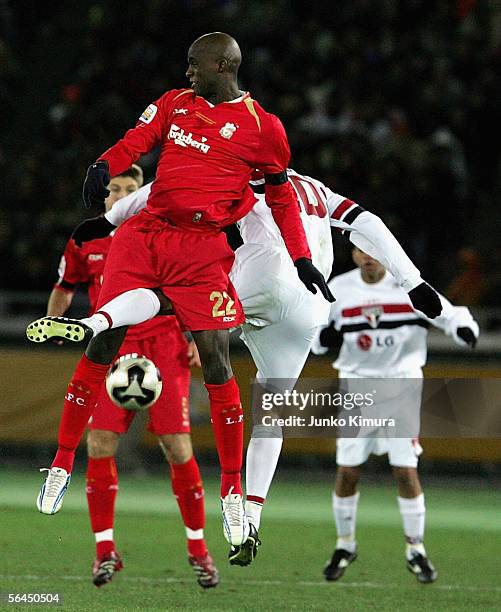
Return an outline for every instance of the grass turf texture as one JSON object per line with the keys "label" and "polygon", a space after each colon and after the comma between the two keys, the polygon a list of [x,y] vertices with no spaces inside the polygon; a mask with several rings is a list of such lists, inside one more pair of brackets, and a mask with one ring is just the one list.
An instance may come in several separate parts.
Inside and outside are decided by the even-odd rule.
{"label": "grass turf texture", "polygon": [[[94,550],[86,509],[83,478],[76,475],[67,494],[63,510],[56,516],[43,516],[36,511],[35,498],[43,477],[27,473],[0,471],[0,591],[32,593],[57,592],[63,597],[63,610],[329,610],[341,611],[390,610],[500,610],[501,590],[497,562],[501,532],[499,517],[499,492],[470,489],[444,489],[428,486],[426,492],[428,512],[426,545],[439,572],[439,580],[434,585],[420,585],[405,568],[402,535],[394,488],[362,485],[358,525],[359,557],[339,583],[326,583],[320,571],[333,549],[335,533],[331,517],[329,483],[277,481],[264,513],[260,535],[264,542],[255,562],[249,568],[231,567],[226,562],[227,546],[223,538],[216,482],[207,482],[206,495],[208,516],[207,541],[221,573],[221,585],[205,592],[197,584],[186,559],[184,532],[167,479],[152,477],[140,480],[123,477],[120,484],[115,531],[118,547],[124,559],[125,569],[108,585],[96,590],[89,577]],[[0,610],[29,609],[34,607],[0,603]],[[36,609],[55,609],[40,605]]]}

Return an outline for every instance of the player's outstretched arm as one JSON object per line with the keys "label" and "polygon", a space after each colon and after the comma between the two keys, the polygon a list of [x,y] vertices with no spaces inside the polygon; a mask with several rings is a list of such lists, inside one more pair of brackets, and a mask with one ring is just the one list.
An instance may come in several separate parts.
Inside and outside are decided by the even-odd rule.
{"label": "player's outstretched arm", "polygon": [[71,305],[73,300],[74,295],[73,291],[66,291],[54,286],[48,300],[47,311],[47,316],[53,316],[60,317],[64,315]]}
{"label": "player's outstretched arm", "polygon": [[479,326],[477,322],[473,317],[470,310],[464,306],[455,306],[446,298],[442,295],[438,293],[442,306],[442,313],[436,318],[428,320],[430,323],[452,337],[457,344],[461,346],[468,346],[474,350],[477,343],[479,335]]}
{"label": "player's outstretched arm", "polygon": [[431,319],[439,316],[442,311],[442,305],[438,293],[429,285],[423,281],[416,287],[407,292],[414,308],[425,314]]}
{"label": "player's outstretched arm", "polygon": [[139,118],[135,127],[127,131],[124,137],[102,154],[97,161],[89,166],[83,188],[83,199],[85,207],[89,208],[93,205],[102,205],[109,192],[106,188],[110,178],[125,171],[142,155],[148,152],[158,143],[162,140],[166,124],[167,126],[170,103],[177,93],[173,90],[163,95],[160,99],[148,106]]}
{"label": "player's outstretched arm", "polygon": [[77,246],[81,247],[84,242],[87,242],[95,239],[107,237],[117,227],[111,223],[102,215],[97,217],[86,219],[76,227],[71,236]]}
{"label": "player's outstretched arm", "polygon": [[419,271],[407,255],[399,242],[381,219],[352,201],[328,190],[329,195],[327,203],[329,211],[331,226],[338,228],[348,235],[350,241],[356,246],[376,259],[386,267],[397,280],[400,286],[408,293],[414,307],[432,319],[440,315],[442,307],[438,294],[422,279]]}

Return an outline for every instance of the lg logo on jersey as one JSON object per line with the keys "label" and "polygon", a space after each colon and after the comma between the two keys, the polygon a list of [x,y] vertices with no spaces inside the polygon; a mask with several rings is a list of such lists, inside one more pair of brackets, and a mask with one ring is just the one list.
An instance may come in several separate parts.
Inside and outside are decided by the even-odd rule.
{"label": "lg logo on jersey", "polygon": [[[361,351],[369,351],[373,343],[373,338],[366,334],[361,334],[357,339],[357,345]],[[383,336],[385,337],[376,336],[375,341],[375,346],[379,348],[388,348],[393,347],[395,343],[393,336]]]}

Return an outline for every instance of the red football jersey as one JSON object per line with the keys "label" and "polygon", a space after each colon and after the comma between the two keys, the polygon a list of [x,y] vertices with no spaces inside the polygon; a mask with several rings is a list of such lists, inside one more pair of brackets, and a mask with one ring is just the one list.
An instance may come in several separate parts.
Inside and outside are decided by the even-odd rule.
{"label": "red football jersey", "polygon": [[[124,171],[142,155],[157,145],[162,145],[156,175],[148,201],[147,211],[155,216],[168,219],[171,223],[193,229],[219,228],[233,223],[249,212],[255,201],[248,183],[252,172],[256,167],[268,175],[284,172],[290,159],[290,150],[284,128],[277,117],[266,112],[248,93],[233,101],[213,105],[190,89],[170,90],[144,111],[135,128],[128,131],[122,139],[98,158],[108,161],[112,177]],[[289,182],[276,186],[267,186],[267,200],[292,258],[311,257],[299,214],[299,203]]]}
{"label": "red football jersey", "polygon": [[[88,294],[90,305],[89,314],[92,314],[95,310],[99,293],[102,285],[104,265],[113,238],[109,236],[104,238],[96,239],[83,243],[82,247],[78,247],[71,238],[67,243],[59,267],[59,278],[55,285],[58,290],[73,292],[78,284],[88,284]],[[127,334],[128,339],[142,338],[162,332],[162,326],[176,326],[181,334],[177,319],[173,316],[161,316],[130,327]]]}

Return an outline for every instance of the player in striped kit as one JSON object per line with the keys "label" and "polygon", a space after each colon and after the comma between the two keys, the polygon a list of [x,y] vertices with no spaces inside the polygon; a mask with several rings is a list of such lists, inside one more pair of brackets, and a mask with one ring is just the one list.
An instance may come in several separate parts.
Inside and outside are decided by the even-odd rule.
{"label": "player in striped kit", "polygon": [[[256,172],[251,183],[256,196],[255,206],[238,224],[244,244],[236,250],[235,261],[230,275],[244,308],[246,322],[242,326],[242,337],[249,349],[258,370],[257,379],[287,379],[291,387],[299,376],[319,327],[327,325],[330,308],[321,295],[311,293],[299,282],[278,229],[265,202],[263,178]],[[331,272],[333,260],[331,226],[345,232],[351,241],[382,259],[393,272],[415,306],[432,317],[440,314],[441,305],[436,294],[421,278],[420,274],[381,219],[350,200],[332,191],[320,182],[289,169],[288,176],[300,203],[302,220],[314,264],[327,277]],[[247,566],[256,554],[261,513],[276,467],[282,446],[282,429],[256,426],[247,451],[246,482],[247,497],[246,510],[253,528],[247,541],[241,546],[233,546],[230,552],[230,563]],[[89,220],[81,226],[81,238],[88,239],[112,229],[144,207],[149,193],[149,184],[121,201],[105,216],[110,225],[103,228],[98,221]]]}
{"label": "player in striped kit", "polygon": [[[343,335],[342,347],[333,365],[339,372],[339,377],[345,379],[349,389],[361,390],[357,379],[407,379],[412,391],[400,389],[396,380],[394,386],[399,395],[384,403],[385,410],[392,414],[409,411],[418,421],[421,401],[422,371],[427,355],[427,329],[431,323],[449,335],[460,345],[474,347],[479,334],[479,327],[467,307],[455,307],[441,295],[442,313],[432,321],[415,311],[406,293],[399,285],[395,277],[378,261],[360,249],[354,248],[353,259],[358,268],[332,279],[329,284],[337,299],[330,309],[329,320],[337,331]],[[405,534],[407,567],[422,584],[436,581],[437,573],[427,556],[424,544],[425,509],[424,496],[417,471],[418,457],[422,450],[417,439],[391,437],[391,430],[382,429],[370,431],[370,437],[338,438],[336,459],[338,467],[333,495],[333,511],[338,537],[335,550],[323,573],[328,581],[337,580],[343,575],[346,567],[358,557],[355,537],[356,517],[359,495],[357,487],[362,465],[372,453],[378,455],[387,453],[398,487],[398,502]],[[313,346],[313,353],[324,354],[332,334],[323,329],[318,335]]]}

